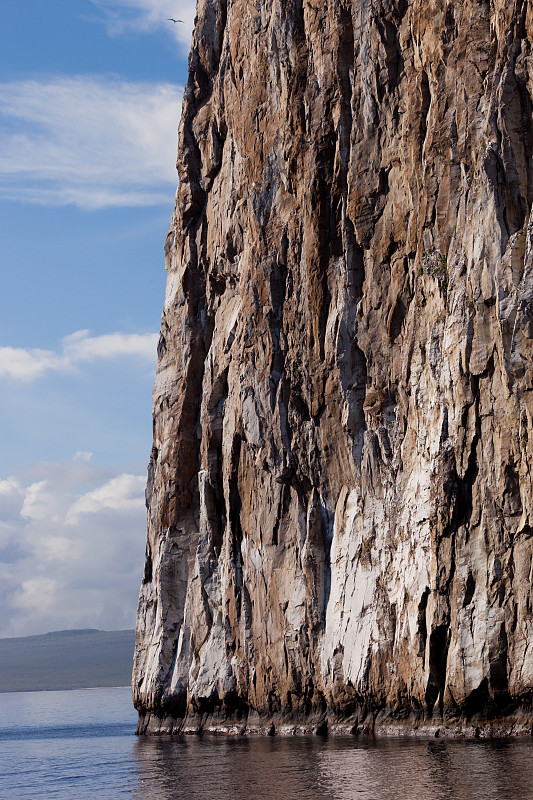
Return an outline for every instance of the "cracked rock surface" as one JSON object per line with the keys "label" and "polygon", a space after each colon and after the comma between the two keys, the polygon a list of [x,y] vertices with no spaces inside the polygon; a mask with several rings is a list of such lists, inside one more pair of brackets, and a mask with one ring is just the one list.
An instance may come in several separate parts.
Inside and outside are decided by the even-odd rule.
{"label": "cracked rock surface", "polygon": [[532,183],[533,2],[528,0],[199,0],[180,127],[178,200],[165,246],[168,278],[153,399],[154,441],[149,468],[147,556],[138,612],[133,688],[141,733],[198,730],[302,730],[332,726],[444,726],[443,730],[530,731],[533,717],[533,505],[533,256]]}

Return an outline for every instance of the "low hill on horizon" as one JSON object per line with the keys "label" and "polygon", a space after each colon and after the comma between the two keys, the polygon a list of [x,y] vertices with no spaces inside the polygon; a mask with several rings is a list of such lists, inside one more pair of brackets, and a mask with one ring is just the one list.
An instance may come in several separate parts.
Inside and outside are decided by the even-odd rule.
{"label": "low hill on horizon", "polygon": [[102,631],[94,629],[56,631],[38,635],[0,639],[0,692],[45,691],[130,685],[135,634],[134,630]]}

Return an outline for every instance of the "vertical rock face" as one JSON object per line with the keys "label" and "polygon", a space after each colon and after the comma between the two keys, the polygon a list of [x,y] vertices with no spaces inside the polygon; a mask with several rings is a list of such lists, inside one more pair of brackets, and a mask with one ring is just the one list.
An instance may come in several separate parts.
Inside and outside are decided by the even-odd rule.
{"label": "vertical rock face", "polygon": [[199,0],[180,130],[178,200],[166,244],[168,279],[154,395],[154,442],[149,469],[147,558],[139,605],[133,688],[142,732],[173,731],[236,720],[254,725],[335,721],[527,718],[533,690],[533,362],[533,266],[532,175],[533,4],[524,0],[324,0]]}

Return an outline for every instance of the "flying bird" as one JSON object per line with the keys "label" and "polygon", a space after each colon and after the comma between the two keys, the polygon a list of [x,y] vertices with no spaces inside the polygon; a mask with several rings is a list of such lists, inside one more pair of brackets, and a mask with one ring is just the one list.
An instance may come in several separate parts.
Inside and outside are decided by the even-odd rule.
{"label": "flying bird", "polygon": [[167,21],[172,21],[174,23],[184,23],[184,21],[180,19],[167,18]]}

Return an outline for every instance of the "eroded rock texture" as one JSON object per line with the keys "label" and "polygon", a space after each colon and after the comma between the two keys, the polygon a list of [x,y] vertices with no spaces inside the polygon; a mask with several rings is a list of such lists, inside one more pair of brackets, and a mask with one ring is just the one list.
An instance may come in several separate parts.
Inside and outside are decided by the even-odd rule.
{"label": "eroded rock texture", "polygon": [[532,177],[533,3],[517,0],[199,0],[180,131],[178,200],[166,244],[168,279],[154,395],[154,443],[149,471],[147,560],[140,599],[133,687],[142,732],[187,730],[238,721],[238,726],[388,721],[528,721],[533,688],[533,426],[533,266]]}

